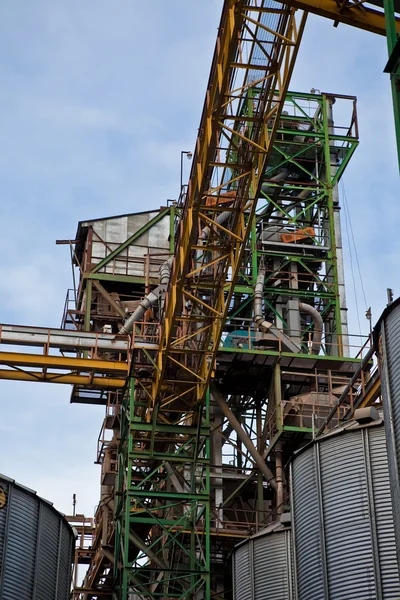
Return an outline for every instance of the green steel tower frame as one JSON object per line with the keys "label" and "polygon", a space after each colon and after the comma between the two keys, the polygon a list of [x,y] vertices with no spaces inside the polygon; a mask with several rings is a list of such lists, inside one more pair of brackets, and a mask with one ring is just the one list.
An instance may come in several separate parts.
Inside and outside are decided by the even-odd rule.
{"label": "green steel tower frame", "polygon": [[[309,318],[299,329],[297,336],[290,328],[288,300],[307,303],[318,309],[324,322],[325,333],[322,348],[323,354],[335,356],[350,356],[351,345],[347,338],[347,326],[339,204],[337,184],[358,144],[356,101],[355,97],[323,94],[299,94],[290,92],[287,96],[270,163],[266,171],[252,231],[251,241],[246,253],[241,279],[235,289],[235,295],[227,327],[228,331],[245,326],[245,318],[251,319],[254,288],[261,264],[266,272],[263,297],[265,317],[284,333],[299,338],[299,354],[308,354],[307,346],[313,325]],[[345,115],[345,125],[333,124],[332,109],[336,102],[340,107],[340,112]]]}
{"label": "green steel tower frame", "polygon": [[115,598],[127,599],[133,589],[146,598],[196,598],[202,592],[205,598],[210,598],[210,479],[209,472],[210,446],[209,393],[198,417],[198,423],[193,425],[169,423],[146,423],[141,418],[142,408],[146,405],[145,386],[142,381],[136,385],[133,377],[129,383],[122,406],[121,423],[121,442],[120,449],[116,507]]}
{"label": "green steel tower frame", "polygon": [[[325,381],[341,369],[350,377],[359,361],[348,337],[347,326],[337,185],[358,143],[355,97],[288,92],[265,176],[257,209],[251,228],[252,234],[243,254],[243,264],[236,284],[213,375],[244,430],[265,457],[272,459],[278,445],[280,453],[292,435],[304,440],[314,432],[308,420],[288,424],[284,406],[301,389],[310,390],[314,370]],[[235,538],[226,542],[223,552],[212,532],[212,524],[221,508],[215,505],[210,475],[210,449],[215,429],[213,396],[207,393],[205,403],[193,409],[175,401],[169,413],[168,396],[150,423],[146,420],[152,369],[155,363],[155,351],[148,351],[145,356],[133,350],[133,370],[122,404],[118,481],[115,505],[116,539],[115,554],[115,599],[126,600],[133,591],[143,598],[212,598],[214,572],[211,557],[219,553],[226,560]],[[263,314],[270,327],[265,332],[254,324],[255,286],[264,272],[262,306]],[[244,356],[251,361],[263,360],[263,371],[247,371],[245,378],[235,362]],[[320,348],[315,350],[316,325],[304,306],[321,314],[323,330]],[[242,450],[237,468],[249,473],[251,462]],[[261,473],[258,477],[258,506],[263,506],[264,490]],[[256,96],[253,89],[244,110],[249,119]],[[148,361],[148,372],[135,373],[135,364],[143,365]],[[227,199],[235,172],[233,167],[225,190]],[[155,334],[155,325],[146,325],[147,337]],[[333,105],[338,107],[339,120],[333,124]],[[300,383],[297,371],[300,360],[304,374]],[[314,407],[317,418],[314,426],[319,428],[318,407]],[[238,128],[237,144],[243,135]],[[233,152],[228,160],[236,164]],[[327,415],[325,405],[319,417]],[[211,254],[207,259],[213,269]]]}

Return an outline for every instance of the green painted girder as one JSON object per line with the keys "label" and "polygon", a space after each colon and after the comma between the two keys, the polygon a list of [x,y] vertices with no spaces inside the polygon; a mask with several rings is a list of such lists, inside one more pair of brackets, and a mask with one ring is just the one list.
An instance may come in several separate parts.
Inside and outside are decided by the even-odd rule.
{"label": "green painted girder", "polygon": [[282,352],[270,350],[242,349],[231,348],[225,347],[221,347],[218,351],[218,353],[231,353],[246,354],[263,355],[280,357],[291,358],[300,358],[314,361],[319,360],[335,362],[347,363],[351,364],[352,363],[357,365],[361,363],[363,359],[359,359],[348,357],[325,355],[317,355],[301,353],[296,353]]}
{"label": "green painted girder", "polygon": [[[295,262],[299,260],[299,254],[289,254],[285,251],[273,250],[260,250],[257,254],[271,258],[282,258],[289,259],[288,262]],[[315,255],[307,254],[302,254],[301,257],[302,260],[308,263],[318,263],[323,262],[327,264],[333,263],[332,259],[327,257],[327,250],[325,250],[325,256],[316,257]],[[321,247],[320,250],[323,251],[325,247]],[[253,290],[253,288],[247,288]]]}
{"label": "green painted girder", "polygon": [[386,32],[389,60],[384,71],[390,73],[395,129],[396,136],[399,167],[400,167],[400,60],[400,52],[399,39],[396,28],[396,20],[394,4],[394,0],[384,0],[384,5]]}
{"label": "green painted girder", "polygon": [[300,427],[290,426],[283,425],[282,430],[280,431],[296,432],[309,433],[313,433],[313,428]]}
{"label": "green painted girder", "polygon": [[[104,273],[93,273],[89,272],[82,274],[82,279],[89,280],[105,281],[125,283],[134,283],[145,286],[146,282],[144,277],[125,275],[119,275]],[[157,285],[159,282],[158,278],[150,278],[148,282],[152,285]]]}
{"label": "green painted girder", "polygon": [[[187,536],[187,530],[180,529],[185,527],[176,520],[172,519],[164,519],[157,516],[156,522],[160,525],[167,527],[176,527],[179,528],[173,531],[174,534],[180,534],[183,536]],[[130,522],[133,524],[143,524],[154,525],[156,520],[152,517],[137,517],[135,516],[130,518]]]}
{"label": "green painted girder", "polygon": [[141,459],[145,460],[152,459],[164,461],[175,462],[195,463],[207,465],[208,463],[207,459],[200,459],[184,453],[177,454],[173,454],[158,452],[153,452],[142,450],[138,452],[133,451],[129,453],[129,456],[134,459]]}
{"label": "green painted girder", "polygon": [[155,423],[157,424],[139,422],[135,420],[130,422],[130,430],[137,431],[143,431],[165,433],[176,433],[182,435],[197,435],[199,432],[201,436],[205,436],[209,435],[209,429],[206,427],[202,427],[190,426],[169,424],[165,424]]}
{"label": "green painted girder", "polygon": [[[207,490],[193,493],[184,492],[182,493],[171,491],[165,492],[158,490],[152,491],[146,490],[142,490],[136,486],[132,485],[129,491],[127,491],[127,497],[131,499],[136,497],[153,498],[158,498],[180,500],[184,503],[188,501],[198,502],[202,504],[208,501],[208,495]],[[144,512],[147,509],[143,508],[140,512]],[[156,507],[155,510],[157,510],[161,507]]]}
{"label": "green painted girder", "polygon": [[264,287],[264,294],[269,294],[282,296],[303,297],[301,298],[313,297],[320,298],[333,299],[337,296],[332,292],[327,292],[304,290],[286,288],[282,288]]}
{"label": "green painted girder", "polygon": [[[203,576],[203,571],[179,568],[179,569],[175,568],[173,569],[163,568],[163,571],[167,573],[181,573],[181,575],[173,579],[178,580],[183,578],[190,574],[194,575]],[[150,573],[155,572],[159,572],[161,568],[157,567],[152,568],[152,567],[147,565],[143,566],[141,564],[141,572],[148,572]],[[128,569],[130,567],[125,567]]]}

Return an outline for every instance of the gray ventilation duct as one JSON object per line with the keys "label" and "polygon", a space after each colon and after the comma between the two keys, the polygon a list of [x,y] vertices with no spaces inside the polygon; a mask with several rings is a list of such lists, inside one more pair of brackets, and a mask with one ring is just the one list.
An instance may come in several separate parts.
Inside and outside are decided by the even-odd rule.
{"label": "gray ventilation duct", "polygon": [[166,290],[169,280],[173,261],[173,257],[170,257],[167,261],[162,264],[159,271],[160,277],[160,284],[143,299],[135,310],[120,329],[120,334],[130,334],[132,331],[135,323],[140,321],[147,310],[156,304],[159,300],[162,301],[162,298]]}
{"label": "gray ventilation duct", "polygon": [[301,347],[297,344],[270,322],[265,320],[262,309],[262,305],[263,291],[266,272],[264,268],[260,268],[256,282],[254,298],[254,323],[256,327],[269,334],[279,341],[283,348],[287,351],[297,353],[300,351]]}
{"label": "gray ventilation duct", "polygon": [[264,268],[260,268],[257,278],[255,286],[254,301],[254,322],[256,326],[264,331],[268,332],[272,326],[272,323],[265,320],[262,309],[263,290],[264,286],[265,276],[266,272]]}

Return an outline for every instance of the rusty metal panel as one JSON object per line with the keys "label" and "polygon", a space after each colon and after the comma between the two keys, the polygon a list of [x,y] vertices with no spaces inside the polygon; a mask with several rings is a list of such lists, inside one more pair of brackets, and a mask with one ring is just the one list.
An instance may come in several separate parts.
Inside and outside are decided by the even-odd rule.
{"label": "rusty metal panel", "polygon": [[52,505],[39,497],[31,490],[17,484],[12,480],[0,475],[0,600],[63,600],[67,600],[70,596],[72,554],[74,539],[72,529],[62,515],[55,510]]}
{"label": "rusty metal panel", "polygon": [[[388,458],[385,443],[385,430],[381,421],[362,428],[355,423],[319,439],[298,454],[293,461],[291,479],[293,503],[293,521],[297,572],[298,600],[309,600],[314,597],[320,600],[392,600],[400,598],[400,584],[393,530],[393,514],[388,473]],[[314,595],[313,579],[318,585],[318,592]]]}

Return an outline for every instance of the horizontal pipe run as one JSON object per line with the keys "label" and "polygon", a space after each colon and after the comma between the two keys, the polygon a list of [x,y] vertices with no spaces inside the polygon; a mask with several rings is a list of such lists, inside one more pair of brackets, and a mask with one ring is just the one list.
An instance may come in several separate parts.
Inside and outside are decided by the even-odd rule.
{"label": "horizontal pipe run", "polygon": [[89,350],[95,348],[103,351],[118,352],[127,352],[129,348],[129,342],[127,336],[117,336],[114,334],[108,334],[92,332],[76,331],[71,331],[53,328],[46,328],[0,324],[0,344],[16,345],[38,347],[67,348],[73,350]]}

